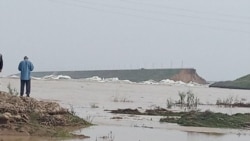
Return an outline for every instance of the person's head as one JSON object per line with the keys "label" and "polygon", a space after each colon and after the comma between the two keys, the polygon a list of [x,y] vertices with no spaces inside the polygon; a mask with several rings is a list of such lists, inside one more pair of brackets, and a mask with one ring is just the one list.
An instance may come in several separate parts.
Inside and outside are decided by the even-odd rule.
{"label": "person's head", "polygon": [[28,60],[28,57],[26,56],[25,55],[24,60]]}

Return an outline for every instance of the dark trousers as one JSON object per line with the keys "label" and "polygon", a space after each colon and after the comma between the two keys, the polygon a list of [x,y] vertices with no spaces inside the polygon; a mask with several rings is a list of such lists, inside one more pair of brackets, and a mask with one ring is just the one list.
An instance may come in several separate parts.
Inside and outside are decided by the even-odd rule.
{"label": "dark trousers", "polygon": [[20,94],[22,97],[24,93],[24,89],[26,85],[26,94],[28,98],[30,94],[31,84],[31,80],[21,80],[21,87]]}

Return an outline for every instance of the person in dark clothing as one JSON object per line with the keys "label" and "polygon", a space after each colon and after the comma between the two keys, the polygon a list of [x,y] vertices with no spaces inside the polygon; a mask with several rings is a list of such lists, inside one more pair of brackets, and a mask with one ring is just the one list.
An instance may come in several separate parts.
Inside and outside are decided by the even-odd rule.
{"label": "person in dark clothing", "polygon": [[2,54],[0,54],[0,72],[1,72],[3,67],[3,63]]}
{"label": "person in dark clothing", "polygon": [[27,56],[25,56],[23,61],[20,62],[18,68],[19,71],[21,71],[20,80],[21,81],[20,96],[23,96],[24,92],[24,88],[26,84],[26,94],[28,98],[30,96],[31,82],[31,77],[30,75],[32,70],[33,72],[34,67],[32,63],[32,62],[29,61]]}

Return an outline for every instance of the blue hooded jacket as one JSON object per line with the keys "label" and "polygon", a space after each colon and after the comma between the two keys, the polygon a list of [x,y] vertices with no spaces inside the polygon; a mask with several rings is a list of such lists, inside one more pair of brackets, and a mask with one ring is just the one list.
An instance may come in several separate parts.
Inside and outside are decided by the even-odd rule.
{"label": "blue hooded jacket", "polygon": [[33,71],[34,67],[32,63],[27,59],[25,59],[19,63],[18,70],[22,72],[21,73],[20,79],[23,80],[30,80],[31,79],[30,75],[31,73],[29,72]]}

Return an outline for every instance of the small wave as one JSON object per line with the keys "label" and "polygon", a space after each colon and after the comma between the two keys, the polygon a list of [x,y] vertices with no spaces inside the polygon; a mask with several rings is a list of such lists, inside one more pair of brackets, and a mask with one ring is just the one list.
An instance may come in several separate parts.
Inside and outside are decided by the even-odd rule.
{"label": "small wave", "polygon": [[195,84],[190,82],[188,83],[186,83],[182,81],[176,81],[168,79],[164,79],[166,80],[161,80],[160,83],[161,84],[176,85],[182,85],[195,86]]}
{"label": "small wave", "polygon": [[45,76],[40,79],[51,79],[55,80],[62,79],[71,79],[71,77],[70,76],[62,75],[47,75],[49,76]]}
{"label": "small wave", "polygon": [[104,82],[115,82],[119,83],[117,82],[128,83],[134,83],[132,81],[128,80],[118,80],[120,79],[116,77],[112,78],[101,78],[97,76],[93,76],[93,77],[83,79],[89,81]]}
{"label": "small wave", "polygon": [[119,80],[125,83],[131,83],[129,84],[134,83],[136,83],[129,80]]}
{"label": "small wave", "polygon": [[120,80],[116,77],[114,78],[108,78],[102,79],[106,82],[115,82]]}
{"label": "small wave", "polygon": [[140,82],[140,84],[149,84],[156,85],[160,83],[153,80],[150,80],[146,81]]}
{"label": "small wave", "polygon": [[172,80],[168,79],[163,79],[165,80],[161,80],[160,83],[163,84],[176,84],[176,82]]}
{"label": "small wave", "polygon": [[[59,79],[71,79],[71,77],[70,76],[62,75],[49,75],[45,76],[41,78],[42,77],[37,77],[31,76],[31,79],[35,80],[48,79],[56,79],[54,80]],[[15,78],[14,79],[18,78],[19,80],[20,76],[18,75],[11,75],[7,77],[11,78]]]}
{"label": "small wave", "polygon": [[41,80],[43,78],[37,77],[33,77],[32,75],[31,79],[36,80]]}
{"label": "small wave", "polygon": [[83,80],[96,81],[103,81],[103,79],[97,76],[92,76],[94,77],[86,78]]}
{"label": "small wave", "polygon": [[21,78],[17,75],[9,75],[11,76],[7,76],[10,78]]}

